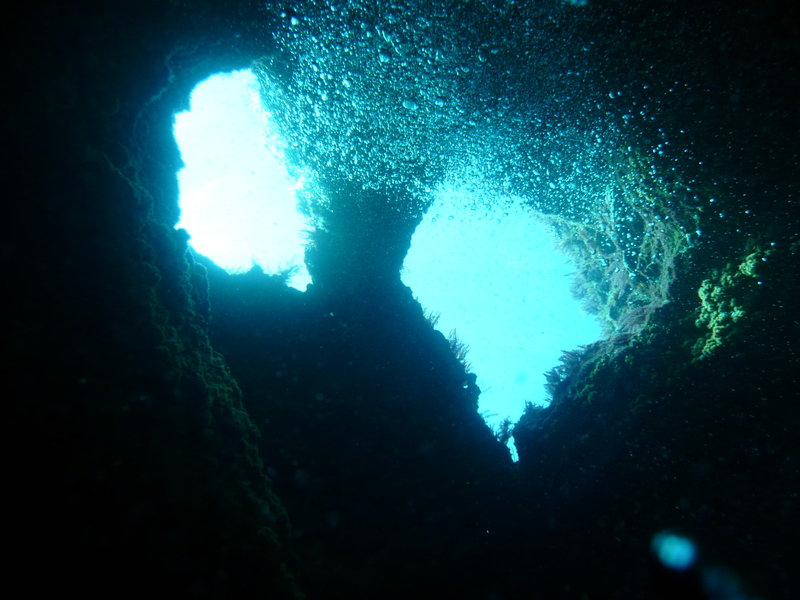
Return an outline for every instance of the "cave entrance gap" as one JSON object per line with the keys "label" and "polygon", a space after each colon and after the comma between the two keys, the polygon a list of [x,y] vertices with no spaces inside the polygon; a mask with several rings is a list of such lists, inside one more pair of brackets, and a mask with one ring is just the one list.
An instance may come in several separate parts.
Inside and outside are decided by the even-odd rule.
{"label": "cave entrance gap", "polygon": [[586,313],[571,292],[572,276],[576,268],[565,255],[555,252],[552,228],[534,217],[531,210],[519,200],[492,198],[491,190],[481,190],[479,185],[471,184],[469,190],[443,186],[436,193],[434,203],[415,232],[404,266],[402,277],[426,310],[438,316],[436,327],[446,335],[455,330],[458,340],[469,347],[466,358],[481,390],[479,409],[490,426],[497,430],[504,419],[518,422],[527,402],[537,405],[547,405],[545,373],[558,365],[562,353],[600,339],[603,333],[596,318]]}
{"label": "cave entrance gap", "polygon": [[[557,365],[562,352],[602,338],[601,328],[596,319],[585,312],[570,292],[571,274],[575,269],[566,256],[556,253],[551,228],[534,218],[521,201],[492,199],[490,190],[482,197],[471,183],[468,191],[444,185],[435,192],[435,201],[415,233],[401,276],[430,314],[440,314],[436,327],[446,335],[453,330],[469,348],[467,359],[481,386],[480,410],[489,425],[497,429],[505,418],[517,422],[527,403],[546,405],[545,373]],[[230,272],[240,272],[260,263],[266,271],[278,271],[293,265],[299,268],[290,285],[302,290],[311,282],[303,261],[306,221],[298,211],[294,190],[298,183],[289,179],[279,141],[260,102],[257,82],[251,70],[215,75],[196,86],[191,98],[191,110],[175,116],[175,133],[186,167],[179,172],[181,219],[177,226],[189,231],[193,248]]]}
{"label": "cave entrance gap", "polygon": [[289,284],[303,291],[311,280],[303,263],[305,218],[298,212],[293,188],[298,184],[290,181],[277,137],[272,131],[269,116],[261,106],[256,79],[250,69],[213,76],[197,85],[191,96],[191,110],[176,114],[174,132],[186,167],[179,172],[181,219],[177,226],[189,231],[192,248],[230,272],[247,271],[256,263],[267,272],[279,272],[294,267],[296,271]]}

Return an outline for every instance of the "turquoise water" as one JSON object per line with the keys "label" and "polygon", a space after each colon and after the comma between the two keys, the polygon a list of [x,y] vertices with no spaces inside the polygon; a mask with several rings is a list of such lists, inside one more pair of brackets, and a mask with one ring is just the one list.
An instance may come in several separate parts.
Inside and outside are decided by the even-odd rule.
{"label": "turquoise water", "polygon": [[[494,429],[506,418],[517,421],[527,403],[546,404],[544,373],[555,366],[562,352],[599,339],[602,334],[595,318],[584,312],[569,290],[575,267],[565,255],[555,252],[552,228],[538,220],[520,198],[496,193],[477,171],[465,185],[440,186],[433,194],[433,204],[415,230],[401,277],[428,312],[441,313],[437,327],[446,335],[455,330],[459,339],[469,347],[467,359],[482,391],[479,410]],[[291,264],[303,267],[292,279],[290,284],[302,291],[311,280],[302,259],[306,241],[302,230],[313,226],[297,209],[296,187],[303,183],[288,176],[281,144],[266,112],[261,108],[252,72],[248,70],[211,77],[193,91],[191,111],[176,115],[175,132],[186,167],[178,173],[181,189],[181,226],[189,232],[194,249],[232,272],[247,270],[255,262],[272,272]]]}

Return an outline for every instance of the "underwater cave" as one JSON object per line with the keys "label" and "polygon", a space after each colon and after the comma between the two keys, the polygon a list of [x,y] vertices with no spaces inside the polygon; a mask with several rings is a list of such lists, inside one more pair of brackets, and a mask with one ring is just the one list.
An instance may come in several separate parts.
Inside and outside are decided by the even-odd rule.
{"label": "underwater cave", "polygon": [[[431,323],[447,336],[456,351],[460,343],[464,359],[479,376],[479,411],[494,431],[518,420],[528,403],[543,407],[548,401],[545,376],[557,363],[563,349],[577,349],[602,337],[597,320],[581,309],[581,301],[571,293],[570,279],[576,267],[563,253],[557,253],[553,231],[520,201],[497,193],[482,177],[460,182],[462,189],[437,189],[432,195],[434,201],[415,231],[401,271],[403,281],[422,304]],[[287,274],[287,283],[302,292],[310,282],[302,260],[305,244],[303,233],[315,226],[297,210],[294,191],[304,180],[289,181],[280,141],[260,101],[254,74],[249,70],[214,76],[200,83],[191,93],[191,111],[176,115],[175,134],[185,167],[179,172],[181,219],[175,227],[188,230],[191,249],[234,275],[253,268]],[[514,454],[512,437],[508,446]]]}
{"label": "underwater cave", "polygon": [[[13,571],[35,593],[170,593],[180,597],[371,598],[794,598],[800,586],[793,569],[798,521],[798,318],[800,151],[798,11],[768,0],[756,6],[712,0],[629,4],[603,1],[373,3],[122,2],[28,3],[5,38],[8,207],[0,250],[10,303],[3,377],[14,428],[11,476]],[[239,86],[253,110],[236,124],[213,122],[194,93],[213,81]],[[201,121],[192,134],[184,126],[191,114]],[[200,221],[196,207],[218,210]],[[175,142],[181,128],[194,142]],[[213,153],[192,155],[205,142]]]}

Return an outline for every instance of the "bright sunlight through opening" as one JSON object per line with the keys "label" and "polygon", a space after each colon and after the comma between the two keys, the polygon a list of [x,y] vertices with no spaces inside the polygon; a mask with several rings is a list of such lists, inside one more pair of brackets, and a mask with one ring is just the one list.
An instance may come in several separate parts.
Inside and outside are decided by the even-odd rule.
{"label": "bright sunlight through opening", "polygon": [[[460,340],[469,346],[468,359],[481,387],[480,408],[490,426],[497,428],[506,417],[517,422],[528,402],[545,405],[544,373],[556,366],[562,352],[599,339],[602,331],[594,318],[584,312],[570,293],[570,262],[554,251],[552,233],[520,204],[475,209],[475,192],[443,188],[437,192],[435,202],[416,231],[403,270],[403,279],[427,310],[441,314],[437,328],[447,335],[454,328]],[[191,96],[191,111],[175,115],[175,134],[186,166],[179,174],[182,216],[178,225],[190,232],[192,248],[231,272],[247,270],[255,263],[272,273],[295,264],[300,270],[290,284],[303,291],[311,280],[303,263],[305,221],[297,209],[292,185],[265,111],[261,107],[255,76],[248,70],[214,76],[197,86]]]}
{"label": "bright sunlight through opening", "polygon": [[292,286],[304,291],[310,280],[304,262],[304,242],[302,232],[306,225],[298,209],[282,155],[273,142],[268,116],[261,107],[256,79],[250,69],[211,77],[197,86],[191,95],[191,110],[176,114],[174,132],[186,167],[179,172],[181,219],[177,226],[187,230],[191,236],[190,244],[198,252],[230,272],[245,271],[259,263],[268,274],[295,265],[301,270],[290,280]]}
{"label": "bright sunlight through opening", "polygon": [[[426,310],[441,314],[436,328],[446,335],[455,328],[459,339],[469,347],[467,359],[482,391],[479,401],[480,410],[489,425],[496,429],[506,417],[516,422],[523,413],[526,401],[538,405],[546,405],[545,373],[557,365],[562,352],[601,339],[601,329],[595,318],[587,314],[570,292],[570,274],[575,268],[565,257],[553,251],[554,238],[548,227],[534,219],[528,210],[518,202],[508,206],[485,207],[475,202],[474,189],[469,193],[456,189],[440,189],[434,203],[417,229],[404,264],[403,279]],[[516,451],[510,443],[512,454],[516,461]]]}

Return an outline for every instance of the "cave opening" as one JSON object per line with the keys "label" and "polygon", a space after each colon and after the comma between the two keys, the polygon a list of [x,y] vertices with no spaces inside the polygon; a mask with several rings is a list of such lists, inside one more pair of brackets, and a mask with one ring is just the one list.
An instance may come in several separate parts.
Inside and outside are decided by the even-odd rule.
{"label": "cave opening", "polygon": [[254,75],[249,69],[214,75],[198,84],[191,94],[191,109],[175,116],[174,132],[185,166],[179,173],[181,218],[177,226],[190,232],[192,249],[232,273],[243,272],[256,265],[269,272],[286,274],[290,285],[302,291],[311,280],[303,259],[307,223],[297,207],[294,191],[299,182],[290,180],[280,146],[270,124],[269,115],[262,109]]}
{"label": "cave opening", "polygon": [[[576,266],[571,257],[557,251],[553,224],[540,219],[523,199],[497,193],[478,171],[467,182],[462,176],[448,179],[431,192],[432,204],[417,227],[400,276],[426,310],[435,327],[469,352],[465,361],[476,374],[482,391],[479,410],[493,431],[518,420],[528,404],[543,406],[549,401],[545,375],[556,365],[561,354],[600,339],[603,334],[597,318],[584,310],[572,290]],[[271,122],[252,70],[214,75],[194,87],[190,111],[176,114],[174,132],[186,167],[179,172],[181,219],[177,226],[190,232],[192,249],[232,273],[241,273],[256,265],[270,272],[289,273],[289,284],[302,292],[311,281],[303,257],[308,231],[314,228],[313,218],[299,209],[295,193],[303,184],[303,178],[289,175],[281,137]],[[512,456],[517,457],[510,438]]]}
{"label": "cave opening", "polygon": [[[449,186],[436,190],[433,204],[416,230],[404,266],[402,277],[453,344],[463,343],[469,348],[465,360],[477,375],[481,390],[479,409],[490,427],[499,432],[505,420],[516,423],[528,404],[545,407],[549,402],[546,374],[557,365],[563,352],[577,349],[600,339],[603,333],[597,318],[587,313],[571,291],[577,265],[557,251],[552,227],[543,221],[519,198],[500,198],[489,189],[470,184],[469,189]],[[508,444],[514,458],[516,454],[511,437]]]}

